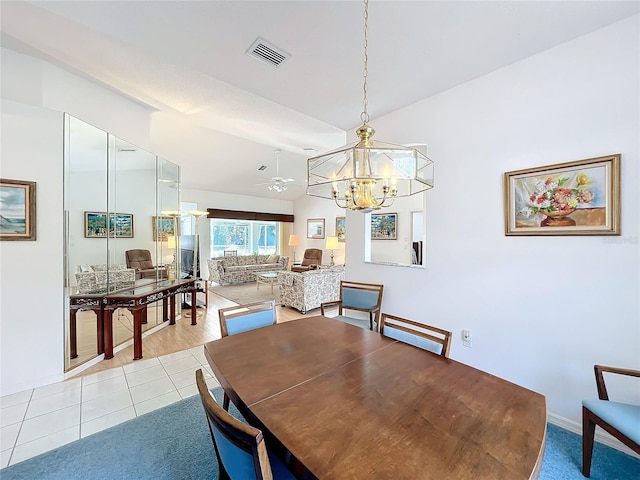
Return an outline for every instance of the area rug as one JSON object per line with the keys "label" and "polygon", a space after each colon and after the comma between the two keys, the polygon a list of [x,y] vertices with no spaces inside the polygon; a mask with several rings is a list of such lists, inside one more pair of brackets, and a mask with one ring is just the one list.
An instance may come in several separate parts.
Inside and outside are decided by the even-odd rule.
{"label": "area rug", "polygon": [[278,299],[278,286],[275,285],[272,294],[270,285],[261,284],[258,291],[255,280],[254,282],[249,282],[229,285],[227,286],[209,286],[210,292],[212,292],[238,304],[244,304],[267,300]]}
{"label": "area rug", "polygon": [[[196,479],[219,479],[219,471],[203,407],[198,395],[154,411],[10,467],[0,470],[2,480],[40,479],[44,480],[107,479],[157,480]],[[584,480],[580,472],[581,452],[581,436],[549,424],[545,454],[539,480]],[[596,442],[594,449],[591,480],[637,480],[640,476],[640,460]],[[218,387],[212,390],[217,401],[222,403],[222,389]],[[232,403],[230,413],[242,419]]]}

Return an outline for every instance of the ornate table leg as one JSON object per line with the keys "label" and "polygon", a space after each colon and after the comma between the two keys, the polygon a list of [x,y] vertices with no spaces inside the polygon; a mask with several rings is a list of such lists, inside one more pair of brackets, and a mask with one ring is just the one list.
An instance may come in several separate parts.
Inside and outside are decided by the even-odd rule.
{"label": "ornate table leg", "polygon": [[105,349],[105,337],[104,314],[104,310],[101,308],[97,308],[93,310],[96,316],[97,340],[97,353],[100,354],[104,353]]}
{"label": "ornate table leg", "polygon": [[169,300],[170,302],[170,316],[169,321],[170,325],[174,325],[175,324],[176,312],[176,294],[174,293],[175,294],[171,295]]}
{"label": "ornate table leg", "polygon": [[196,285],[194,280],[193,287],[193,289],[191,295],[192,295],[191,308],[191,316],[192,318],[191,325],[197,325],[197,290]]}
{"label": "ornate table leg", "polygon": [[114,309],[109,309],[104,311],[104,314],[100,316],[103,318],[103,333],[104,331],[103,342],[105,359],[109,359],[113,358],[113,317]]}
{"label": "ornate table leg", "polygon": [[70,311],[70,358],[72,359],[78,357],[77,350],[77,327],[76,325],[77,321],[76,317],[77,313],[77,309],[71,308]]}
{"label": "ornate table leg", "polygon": [[137,360],[142,358],[142,325],[144,318],[144,311],[146,311],[146,305],[143,305],[142,308],[137,308],[133,310],[134,322],[133,341],[134,351],[134,355],[133,360]]}

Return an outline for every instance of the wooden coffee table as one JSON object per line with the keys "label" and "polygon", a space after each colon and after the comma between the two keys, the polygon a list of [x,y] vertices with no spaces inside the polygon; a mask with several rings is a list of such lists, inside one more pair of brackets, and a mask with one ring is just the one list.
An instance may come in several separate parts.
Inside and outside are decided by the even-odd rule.
{"label": "wooden coffee table", "polygon": [[271,293],[273,293],[274,287],[277,283],[277,272],[269,271],[263,272],[256,273],[256,283],[258,291],[261,283],[263,284],[267,284],[271,286]]}

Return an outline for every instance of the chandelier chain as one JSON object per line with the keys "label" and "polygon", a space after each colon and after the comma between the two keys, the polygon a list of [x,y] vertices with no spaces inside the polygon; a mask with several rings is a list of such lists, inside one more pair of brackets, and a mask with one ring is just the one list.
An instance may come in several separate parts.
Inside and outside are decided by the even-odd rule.
{"label": "chandelier chain", "polygon": [[368,72],[368,0],[364,0],[364,38],[363,42],[364,52],[363,59],[364,63],[363,72],[363,111],[361,114],[361,120],[365,125],[369,122],[370,118],[368,114],[368,101],[367,96],[368,86],[367,82]]}

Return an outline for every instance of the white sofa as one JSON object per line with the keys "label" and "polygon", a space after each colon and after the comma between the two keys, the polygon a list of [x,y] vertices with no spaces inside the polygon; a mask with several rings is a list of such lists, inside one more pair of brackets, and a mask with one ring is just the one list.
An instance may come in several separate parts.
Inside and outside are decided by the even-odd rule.
{"label": "white sofa", "polygon": [[226,284],[240,282],[256,281],[255,273],[261,272],[286,270],[289,259],[287,256],[272,255],[249,255],[247,256],[235,256],[212,258],[208,260],[209,280],[211,283]]}
{"label": "white sofa", "polygon": [[279,296],[278,302],[283,306],[289,306],[299,310],[303,314],[312,309],[319,308],[321,303],[340,299],[340,281],[344,279],[344,266],[336,266],[329,268],[324,268],[302,272],[292,272],[288,271],[278,272],[278,276],[277,280],[278,284]]}
{"label": "white sofa", "polygon": [[107,280],[112,289],[122,289],[134,286],[136,278],[136,273],[135,269],[126,267],[126,265],[111,265],[107,271],[107,265],[81,265],[76,267],[75,277],[77,283],[78,293],[88,293],[103,290],[107,288]]}

